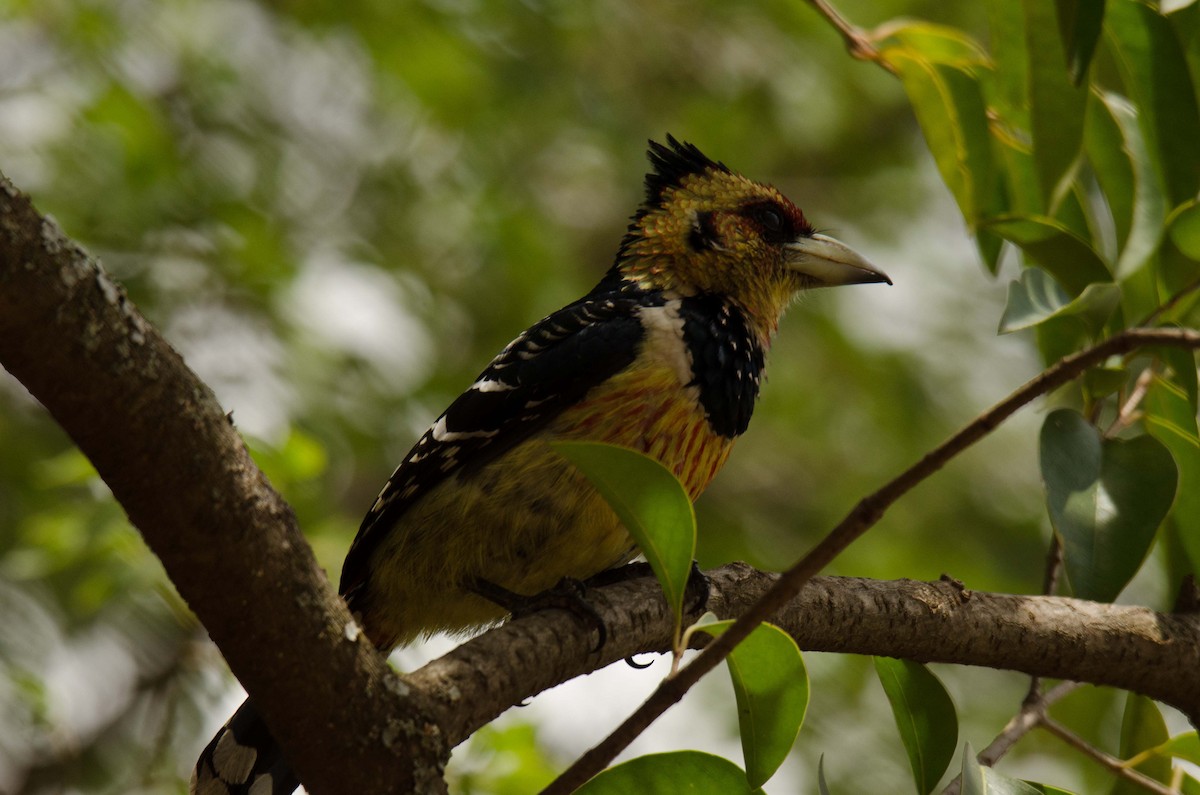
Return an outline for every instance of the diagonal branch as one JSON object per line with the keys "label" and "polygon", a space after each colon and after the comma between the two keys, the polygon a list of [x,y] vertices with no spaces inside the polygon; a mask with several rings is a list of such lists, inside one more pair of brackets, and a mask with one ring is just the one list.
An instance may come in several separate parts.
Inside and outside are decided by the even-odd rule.
{"label": "diagonal branch", "polygon": [[886,509],[919,483],[938,471],[951,459],[987,435],[1021,407],[1067,383],[1109,357],[1152,345],[1200,349],[1200,332],[1184,329],[1130,329],[1057,362],[981,415],[871,495],[863,498],[835,528],[785,574],[764,597],[718,638],[673,677],[664,681],[648,699],[602,742],[581,757],[544,791],[548,793],[569,793],[609,764],[615,756],[670,706],[677,702],[700,678],[719,664],[755,627],[778,612],[803,586],[846,548],[879,521]]}

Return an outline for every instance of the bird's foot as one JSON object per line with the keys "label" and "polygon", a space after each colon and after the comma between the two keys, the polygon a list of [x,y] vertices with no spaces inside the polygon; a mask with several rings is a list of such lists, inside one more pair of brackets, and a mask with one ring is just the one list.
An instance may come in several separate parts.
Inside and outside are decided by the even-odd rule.
{"label": "bird's foot", "polygon": [[467,589],[508,611],[514,620],[547,609],[563,609],[597,631],[598,640],[592,652],[599,651],[607,641],[607,629],[597,610],[587,599],[588,584],[574,578],[564,577],[555,586],[534,595],[520,594],[483,579],[475,579]]}
{"label": "bird's foot", "polygon": [[[603,587],[643,577],[654,577],[653,571],[648,562],[638,561],[603,571],[587,579],[584,583],[587,587]],[[689,613],[702,611],[706,606],[710,595],[711,587],[710,580],[700,569],[697,562],[693,560],[686,585],[685,594],[687,598],[685,607]]]}

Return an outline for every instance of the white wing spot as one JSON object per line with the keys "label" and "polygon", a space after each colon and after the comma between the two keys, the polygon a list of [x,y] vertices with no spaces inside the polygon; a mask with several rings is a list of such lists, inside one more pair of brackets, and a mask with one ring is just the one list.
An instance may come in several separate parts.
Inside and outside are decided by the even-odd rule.
{"label": "white wing spot", "polygon": [[446,417],[444,416],[436,421],[430,432],[434,440],[440,442],[449,442],[472,438],[491,438],[497,434],[498,430],[456,431],[450,431],[447,426]]}
{"label": "white wing spot", "polygon": [[499,380],[485,379],[481,379],[470,386],[470,389],[479,392],[495,392],[508,391],[516,388],[512,385]]}
{"label": "white wing spot", "polygon": [[240,784],[246,781],[252,770],[257,757],[257,752],[254,748],[242,745],[238,743],[232,731],[226,729],[213,752],[213,766],[216,773],[222,780],[234,784]]}

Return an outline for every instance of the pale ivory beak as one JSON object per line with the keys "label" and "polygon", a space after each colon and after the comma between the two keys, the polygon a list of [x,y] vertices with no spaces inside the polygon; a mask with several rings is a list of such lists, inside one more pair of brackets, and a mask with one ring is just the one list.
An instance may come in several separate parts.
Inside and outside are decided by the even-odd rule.
{"label": "pale ivory beak", "polygon": [[820,286],[834,286],[883,282],[891,285],[892,281],[885,273],[874,266],[860,254],[836,239],[820,234],[815,234],[784,245],[787,268],[817,280]]}

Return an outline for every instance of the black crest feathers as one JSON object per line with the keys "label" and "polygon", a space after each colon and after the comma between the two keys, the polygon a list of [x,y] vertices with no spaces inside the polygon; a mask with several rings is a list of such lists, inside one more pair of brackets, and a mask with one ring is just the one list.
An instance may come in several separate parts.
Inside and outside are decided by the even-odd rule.
{"label": "black crest feathers", "polygon": [[687,176],[701,174],[710,169],[729,173],[729,168],[720,162],[715,162],[706,156],[693,144],[679,141],[668,133],[666,146],[650,139],[647,156],[654,170],[646,175],[645,181],[647,206],[661,206],[664,192],[669,188],[678,187]]}

